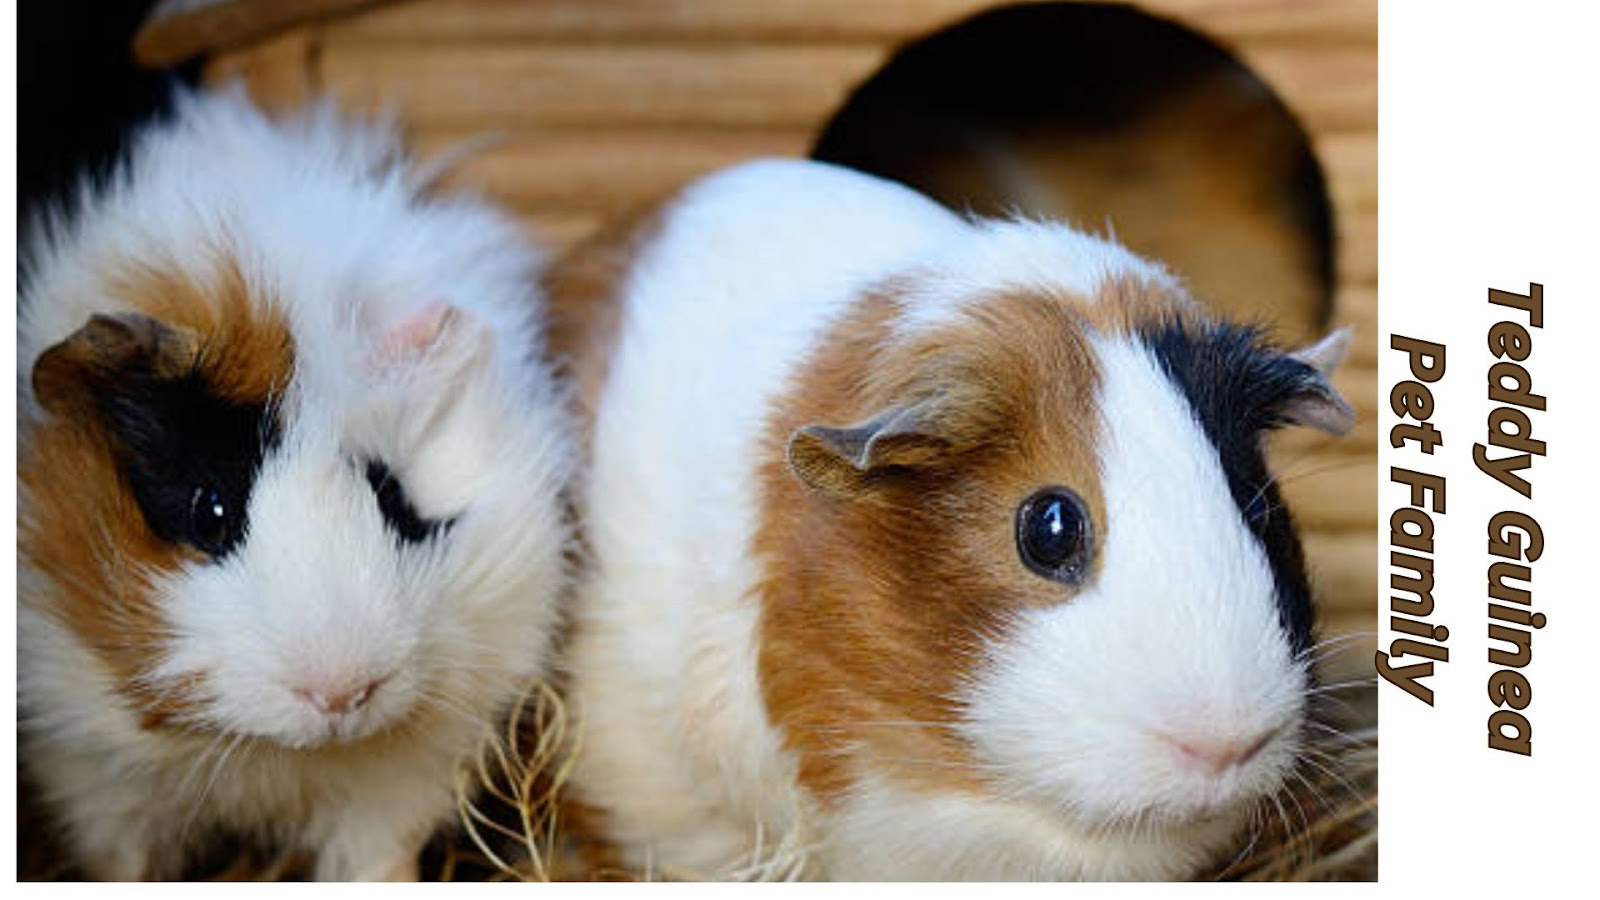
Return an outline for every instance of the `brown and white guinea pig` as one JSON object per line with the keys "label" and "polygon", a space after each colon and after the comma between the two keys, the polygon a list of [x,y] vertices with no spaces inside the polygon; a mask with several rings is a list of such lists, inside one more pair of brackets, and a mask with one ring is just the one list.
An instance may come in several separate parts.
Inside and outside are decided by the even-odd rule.
{"label": "brown and white guinea pig", "polygon": [[71,210],[46,222],[26,246],[19,314],[19,699],[22,758],[88,874],[119,879],[178,875],[206,839],[227,831],[314,853],[319,878],[414,877],[415,855],[432,830],[455,815],[454,766],[549,659],[570,540],[561,496],[576,460],[574,429],[544,361],[535,254],[512,221],[473,198],[431,198],[391,127],[344,121],[326,104],[274,121],[235,90],[178,98],[174,115],[138,134],[125,161],[102,183],[86,183]]}
{"label": "brown and white guinea pig", "polygon": [[1346,339],[1339,333],[1300,355],[1269,350],[1252,330],[1213,321],[1164,270],[1107,241],[1052,223],[964,220],[903,187],[822,163],[757,161],[700,180],[634,225],[581,248],[548,270],[553,347],[578,385],[590,423],[588,471],[576,495],[589,557],[573,604],[574,636],[562,659],[573,708],[586,727],[572,782],[576,808],[617,862],[669,875],[867,879],[1162,879],[1190,877],[1238,846],[1252,808],[1268,803],[1295,769],[1308,696],[1312,614],[1299,541],[1262,457],[1264,433],[1291,422],[1344,431],[1353,415],[1326,378]]}

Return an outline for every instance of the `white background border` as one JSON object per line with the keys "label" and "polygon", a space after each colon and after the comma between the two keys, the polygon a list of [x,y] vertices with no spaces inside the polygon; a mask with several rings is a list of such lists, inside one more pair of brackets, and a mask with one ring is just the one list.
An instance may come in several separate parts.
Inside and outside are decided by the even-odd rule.
{"label": "white background border", "polygon": [[[1380,348],[1394,332],[1446,344],[1447,374],[1434,388],[1434,421],[1445,441],[1432,457],[1389,446],[1388,386],[1407,376],[1402,353],[1380,351],[1380,478],[1395,464],[1447,477],[1447,514],[1436,517],[1435,622],[1450,627],[1451,660],[1431,679],[1436,705],[1431,709],[1388,684],[1380,684],[1380,880],[1386,893],[1425,888],[1470,888],[1473,895],[1545,895],[1550,887],[1592,885],[1597,787],[1594,735],[1600,631],[1593,565],[1600,557],[1600,530],[1595,511],[1600,403],[1600,282],[1593,263],[1600,254],[1600,120],[1600,44],[1595,43],[1600,9],[1582,2],[1454,3],[1384,2],[1380,11]],[[1534,566],[1533,606],[1550,620],[1533,638],[1533,661],[1524,671],[1532,683],[1533,756],[1527,758],[1488,749],[1487,645],[1487,520],[1502,508],[1532,513],[1546,533],[1546,553]],[[1514,311],[1487,304],[1488,287],[1524,292],[1531,280],[1544,284],[1545,327],[1532,330],[1534,391],[1548,397],[1548,412],[1532,414],[1535,437],[1548,441],[1549,453],[1531,468],[1532,499],[1527,501],[1475,469],[1471,448],[1486,439],[1488,328]],[[1406,488],[1383,481],[1378,490],[1383,517],[1406,500]],[[1386,536],[1378,590],[1385,617],[1390,592]],[[1380,645],[1390,639],[1385,618]]]}
{"label": "white background border", "polygon": [[[1593,263],[1600,254],[1600,41],[1600,10],[1585,2],[1430,3],[1386,0],[1380,11],[1380,347],[1396,332],[1444,342],[1450,347],[1448,374],[1435,393],[1446,443],[1424,469],[1449,478],[1449,512],[1438,520],[1437,621],[1451,626],[1452,661],[1432,681],[1439,704],[1430,710],[1390,686],[1381,685],[1381,884],[1330,886],[1338,896],[1458,889],[1537,896],[1592,888],[1600,762],[1594,738],[1600,606],[1590,561],[1600,559],[1596,504],[1600,405],[1600,282]],[[1533,758],[1513,757],[1486,749],[1484,723],[1491,708],[1485,692],[1484,527],[1489,514],[1504,506],[1531,511],[1545,528],[1548,550],[1535,567],[1535,606],[1551,618],[1534,642]],[[1534,390],[1549,397],[1549,412],[1535,418],[1536,436],[1549,442],[1550,455],[1534,465],[1534,501],[1508,504],[1509,494],[1473,468],[1469,456],[1490,408],[1484,396],[1485,329],[1498,318],[1485,301],[1488,286],[1522,291],[1530,280],[1545,284],[1546,326],[1534,334]],[[15,7],[3,22],[7,65],[3,75],[5,196],[15,201]],[[1007,889],[1036,896],[1063,891],[1137,895],[1245,890],[1218,886],[1039,886]],[[550,885],[521,890],[610,894],[631,888],[619,885]],[[1402,377],[1397,353],[1383,352],[1380,383],[1386,387]],[[1380,439],[1385,463],[1418,467],[1416,453],[1392,450]],[[1379,489],[1384,514],[1403,501],[1402,489],[1384,482]],[[956,896],[965,886],[905,886],[919,896]],[[15,873],[15,816],[7,816],[1,837]],[[705,893],[706,885],[656,886],[634,890]],[[145,891],[211,891],[210,885],[140,887]],[[14,530],[14,488],[7,489],[5,525]],[[1386,562],[1377,567],[1381,598],[1388,597]],[[857,892],[859,888],[811,886],[802,892]],[[7,769],[14,761],[14,734],[7,734]],[[14,267],[14,241],[5,240],[4,259]],[[6,670],[14,682],[14,656],[7,653]],[[14,466],[14,428],[6,450]],[[475,890],[460,884],[425,890]],[[4,400],[12,423],[14,397]],[[72,889],[32,885],[32,891]]]}

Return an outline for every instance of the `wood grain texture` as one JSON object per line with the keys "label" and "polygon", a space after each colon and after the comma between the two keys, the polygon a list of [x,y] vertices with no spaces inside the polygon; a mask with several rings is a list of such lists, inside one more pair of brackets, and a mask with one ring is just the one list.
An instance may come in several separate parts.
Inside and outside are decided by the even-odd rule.
{"label": "wood grain texture", "polygon": [[849,88],[872,72],[884,58],[886,48],[875,45],[774,45],[739,43],[704,45],[602,45],[429,44],[397,47],[341,46],[330,39],[323,44],[321,75],[325,87],[353,106],[368,108],[393,101],[416,128],[533,127],[584,125],[813,127],[843,100]]}
{"label": "wood grain texture", "polygon": [[314,63],[317,39],[314,32],[302,29],[286,32],[210,60],[204,71],[205,82],[213,85],[237,81],[246,85],[254,98],[265,108],[276,111],[290,110],[309,101],[317,91]]}
{"label": "wood grain texture", "polygon": [[176,65],[198,55],[245,45],[299,25],[327,20],[382,0],[162,0],[135,36],[133,50],[135,60],[142,66],[153,69]]}
{"label": "wood grain texture", "polygon": [[[537,213],[615,214],[637,205],[641,199],[664,194],[697,177],[744,160],[767,156],[803,156],[812,138],[806,129],[625,128],[596,127],[508,131],[489,148],[470,157],[442,183],[447,187],[468,186],[483,189],[514,208]],[[468,134],[423,133],[415,144],[424,157],[472,139]]]}
{"label": "wood grain texture", "polygon": [[[996,5],[992,0],[697,0],[686,4],[656,0],[453,0],[444,3],[412,1],[379,8],[364,16],[338,23],[338,37],[350,41],[409,42],[422,35],[441,40],[509,40],[539,42],[555,40],[619,40],[642,41],[758,39],[773,41],[902,41]],[[1155,13],[1205,23],[1215,34],[1232,40],[1314,34],[1322,41],[1369,41],[1376,30],[1377,12],[1375,0],[1311,0],[1148,0],[1139,5]]]}
{"label": "wood grain texture", "polygon": [[[816,127],[863,80],[888,58],[890,46],[879,44],[766,44],[746,41],[693,44],[518,45],[433,42],[415,45],[345,45],[326,35],[322,44],[321,76],[328,89],[360,107],[394,101],[419,128],[457,128],[486,125],[707,125]],[[1242,57],[1282,91],[1287,102],[1313,131],[1372,130],[1376,127],[1376,50],[1369,48],[1280,46],[1242,52]]]}

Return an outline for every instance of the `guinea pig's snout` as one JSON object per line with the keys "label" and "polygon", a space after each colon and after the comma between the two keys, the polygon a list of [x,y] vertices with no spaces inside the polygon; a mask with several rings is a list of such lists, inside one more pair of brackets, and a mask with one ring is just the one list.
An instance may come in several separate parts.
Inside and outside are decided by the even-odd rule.
{"label": "guinea pig's snout", "polygon": [[1171,746],[1182,765],[1210,774],[1220,774],[1230,768],[1244,765],[1259,754],[1280,730],[1275,728],[1255,734],[1238,737],[1219,738],[1196,736],[1176,736],[1160,732],[1159,737]]}
{"label": "guinea pig's snout", "polygon": [[335,716],[356,712],[367,704],[390,676],[386,675],[375,679],[360,678],[312,682],[291,688],[291,692],[324,715]]}

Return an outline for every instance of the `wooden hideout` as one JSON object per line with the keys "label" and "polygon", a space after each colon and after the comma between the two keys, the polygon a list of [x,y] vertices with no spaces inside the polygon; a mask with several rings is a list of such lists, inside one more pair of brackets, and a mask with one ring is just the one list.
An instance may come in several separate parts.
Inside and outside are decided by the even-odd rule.
{"label": "wooden hideout", "polygon": [[[591,232],[610,216],[670,191],[696,176],[756,156],[806,156],[848,98],[906,45],[1001,4],[987,0],[165,0],[135,40],[135,54],[152,68],[202,58],[208,84],[241,77],[264,106],[283,109],[326,91],[354,110],[389,108],[400,114],[424,157],[493,134],[494,138],[452,171],[445,184],[472,187],[514,210],[554,253]],[[1335,381],[1359,414],[1354,433],[1338,440],[1302,429],[1273,439],[1281,486],[1302,528],[1325,635],[1360,634],[1334,661],[1334,676],[1369,675],[1377,610],[1377,345],[1376,239],[1377,12],[1375,0],[1142,0],[1137,9],[1182,25],[1221,45],[1271,90],[1303,128],[1324,177],[1333,238],[1323,284],[1291,264],[1251,290],[1256,308],[1292,293],[1300,305],[1328,302],[1327,323],[1308,319],[1288,332],[1352,325],[1355,344]],[[1106,219],[1134,249],[1142,222],[1164,260],[1183,273],[1191,250],[1230,234],[1241,242],[1194,269],[1210,266],[1222,284],[1271,269],[1266,256],[1303,244],[1250,200],[1222,210],[1212,188],[1234,176],[1213,175],[1206,165],[1235,165],[1243,158],[1232,149],[1188,156],[1165,153],[1151,130],[1132,156],[1117,144],[1060,158],[1086,161],[1077,176],[1139,165],[1177,182],[1106,190],[1096,184],[1076,184],[1073,210],[1102,208],[1082,198],[1100,192]],[[1180,197],[1201,205],[1171,233],[1157,234]],[[1198,105],[1188,124],[1205,123],[1207,106]],[[1078,224],[1102,230],[1099,217]]]}

